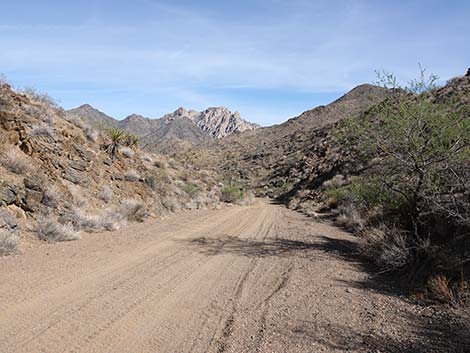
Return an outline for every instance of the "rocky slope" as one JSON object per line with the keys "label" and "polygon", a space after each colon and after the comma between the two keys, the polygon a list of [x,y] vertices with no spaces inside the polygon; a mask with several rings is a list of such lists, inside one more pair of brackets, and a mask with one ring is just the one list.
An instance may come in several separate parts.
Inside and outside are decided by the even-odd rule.
{"label": "rocky slope", "polygon": [[[305,154],[318,140],[312,141],[312,136],[316,134],[318,130],[329,126],[347,117],[358,116],[384,99],[388,93],[386,89],[371,85],[362,85],[355,88],[337,100],[326,106],[321,106],[303,113],[297,117],[293,118],[282,124],[266,127],[229,136],[219,140],[205,142],[187,150],[184,153],[186,159],[204,168],[212,168],[239,183],[257,187],[261,193],[269,192],[272,187],[273,183],[279,187],[286,187],[287,181],[275,177],[281,170],[293,168],[297,164],[303,161]],[[174,153],[181,154],[181,150]],[[295,174],[295,168],[291,172]]]}
{"label": "rocky slope", "polygon": [[[311,130],[305,137],[308,142],[303,147],[301,151],[303,158],[289,165],[281,162],[272,172],[266,185],[272,194],[279,197],[292,208],[300,209],[309,214],[314,214],[323,208],[322,188],[330,183],[345,183],[348,176],[360,174],[363,166],[357,163],[357,157],[344,150],[331,133],[339,120],[335,123],[326,125],[320,128]],[[432,99],[438,102],[447,104],[450,109],[455,110],[459,109],[470,112],[470,77],[460,77],[450,81],[444,86],[432,92]],[[373,107],[355,116],[359,119],[366,119],[374,113]],[[283,185],[284,189],[277,187]]]}
{"label": "rocky slope", "polygon": [[[7,85],[1,85],[0,90],[0,252],[9,252],[19,240],[20,249],[28,243],[36,241],[38,237],[52,241],[48,236],[64,236],[64,240],[76,239],[76,232],[114,229],[123,225],[128,221],[140,220],[148,215],[156,217],[181,209],[208,207],[216,207],[219,202],[220,189],[219,178],[213,172],[198,170],[172,159],[119,145],[117,155],[110,156],[111,141],[107,134],[65,115],[63,110],[49,101],[42,100],[40,96],[28,96],[14,91]],[[110,121],[100,115],[103,121]]]}
{"label": "rocky slope", "polygon": [[118,121],[95,108],[88,104],[84,104],[79,107],[66,111],[67,116],[81,120],[87,124],[93,127],[98,128],[108,128],[117,126]]}

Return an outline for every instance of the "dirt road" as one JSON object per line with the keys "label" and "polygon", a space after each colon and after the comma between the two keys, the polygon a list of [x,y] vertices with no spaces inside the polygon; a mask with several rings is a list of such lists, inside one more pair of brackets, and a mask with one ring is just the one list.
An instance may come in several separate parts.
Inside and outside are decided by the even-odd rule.
{"label": "dirt road", "polygon": [[16,256],[0,258],[0,352],[341,352],[403,352],[407,351],[440,352],[448,349],[446,337],[439,336],[431,343],[420,330],[421,322],[415,320],[418,308],[384,288],[377,286],[354,255],[355,239],[330,225],[318,223],[283,207],[259,200],[253,206],[228,208],[214,211],[197,211],[177,214],[168,219],[138,224],[117,232],[98,234],[84,234],[81,241],[33,247]]}

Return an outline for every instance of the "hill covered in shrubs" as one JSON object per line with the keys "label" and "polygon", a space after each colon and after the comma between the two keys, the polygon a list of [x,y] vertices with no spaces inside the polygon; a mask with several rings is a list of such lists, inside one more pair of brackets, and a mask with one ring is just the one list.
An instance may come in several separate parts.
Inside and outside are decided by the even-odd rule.
{"label": "hill covered in shrubs", "polygon": [[223,186],[222,181],[214,172],[200,169],[173,159],[141,150],[138,146],[138,139],[119,130],[97,130],[80,119],[68,117],[60,107],[48,96],[31,90],[15,91],[7,84],[1,84],[0,89],[0,254],[6,254],[21,250],[22,244],[39,239],[52,242],[78,239],[83,231],[103,231],[116,229],[129,222],[140,221],[147,217],[161,217],[169,212],[207,207],[218,207]]}

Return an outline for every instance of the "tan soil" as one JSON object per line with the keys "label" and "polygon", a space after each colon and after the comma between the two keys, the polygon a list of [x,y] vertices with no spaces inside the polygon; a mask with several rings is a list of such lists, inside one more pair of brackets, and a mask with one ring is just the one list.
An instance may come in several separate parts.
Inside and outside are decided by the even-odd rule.
{"label": "tan soil", "polygon": [[355,255],[356,239],[338,229],[320,223],[280,206],[258,200],[253,206],[206,211],[193,211],[175,215],[164,221],[154,221],[135,225],[113,233],[85,234],[80,241],[28,248],[18,255],[0,258],[0,352],[301,352],[426,352],[465,351],[464,344],[454,337],[448,337],[434,324],[433,310],[413,305],[383,286],[377,286]]}

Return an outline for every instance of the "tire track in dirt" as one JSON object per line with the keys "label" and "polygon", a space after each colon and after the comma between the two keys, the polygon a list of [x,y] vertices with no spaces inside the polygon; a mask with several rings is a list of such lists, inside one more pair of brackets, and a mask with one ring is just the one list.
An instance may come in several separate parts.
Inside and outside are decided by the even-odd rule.
{"label": "tire track in dirt", "polygon": [[259,199],[253,206],[228,208],[217,211],[194,211],[180,214],[163,221],[140,224],[112,233],[84,235],[81,241],[51,246],[42,246],[20,256],[0,260],[0,352],[14,353],[31,352],[130,352],[319,352],[370,351],[385,350],[378,340],[381,336],[387,343],[387,332],[383,332],[384,321],[403,337],[410,337],[410,320],[395,310],[399,306],[402,313],[412,312],[412,306],[393,297],[355,284],[367,280],[367,276],[355,263],[345,260],[340,247],[356,241],[351,236],[329,225],[317,223],[282,207]]}

